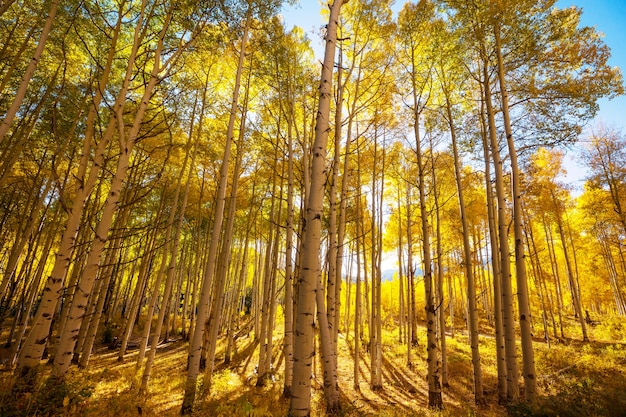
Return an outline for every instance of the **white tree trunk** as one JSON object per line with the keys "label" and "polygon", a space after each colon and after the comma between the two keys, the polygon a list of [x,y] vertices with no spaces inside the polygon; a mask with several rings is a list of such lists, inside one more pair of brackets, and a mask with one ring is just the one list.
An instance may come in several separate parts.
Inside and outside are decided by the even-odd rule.
{"label": "white tree trunk", "polygon": [[222,229],[228,176],[231,156],[231,150],[234,139],[234,125],[238,109],[238,103],[245,52],[251,20],[252,7],[249,5],[240,49],[240,53],[234,88],[229,120],[226,135],[226,141],[220,173],[219,183],[217,193],[213,227],[206,266],[201,288],[195,324],[189,350],[187,377],[185,385],[185,391],[181,411],[181,415],[191,414],[196,394],[196,385],[200,368],[200,364],[204,327],[209,316],[209,300],[211,296],[211,288],[215,269],[218,247]]}
{"label": "white tree trunk", "polygon": [[11,105],[7,111],[5,117],[0,125],[0,144],[3,142],[20,107],[26,94],[28,86],[38,64],[45,47],[47,39],[51,31],[52,27],[58,8],[59,0],[53,0],[45,22],[35,51],[23,76],[19,87]]}
{"label": "white tree trunk", "polygon": [[[302,246],[302,269],[298,287],[298,299],[295,316],[294,361],[294,370],[290,411],[293,416],[310,416],[312,359],[314,352],[313,344],[314,317],[316,298],[317,283],[321,276],[320,254],[321,230],[323,211],[324,188],[326,176],[326,159],[329,125],[330,104],[332,96],[332,76],[337,36],[338,19],[343,0],[335,0],[331,8],[325,39],[326,45],[319,90],[319,100],[315,131],[315,139],[312,151],[312,161],[310,191],[306,207],[306,225]],[[336,410],[339,406],[339,398],[327,398],[329,411]]]}
{"label": "white tree trunk", "polygon": [[508,99],[501,49],[499,27],[495,25],[496,52],[498,63],[498,75],[501,93],[503,117],[511,167],[513,195],[513,217],[515,244],[516,276],[520,322],[520,329],[522,345],[523,365],[523,372],[525,387],[525,396],[527,401],[531,403],[536,400],[536,377],[533,346],[532,341],[532,331],[531,316],[524,250],[524,240],[522,222],[523,216],[521,202],[520,174],[517,161],[517,154],[513,139],[509,114]]}

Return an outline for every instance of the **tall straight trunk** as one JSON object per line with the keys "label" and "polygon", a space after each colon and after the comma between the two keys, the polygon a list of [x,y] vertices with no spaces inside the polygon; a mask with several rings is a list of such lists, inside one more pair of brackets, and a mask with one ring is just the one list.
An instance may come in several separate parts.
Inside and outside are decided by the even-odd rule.
{"label": "tall straight trunk", "polygon": [[262,266],[263,257],[261,256],[262,250],[262,238],[256,238],[255,257],[255,265],[252,286],[251,312],[253,317],[254,329],[254,340],[259,342],[261,331],[261,314],[260,312],[261,308],[262,294],[261,296],[262,288],[261,275],[264,270]]}
{"label": "tall straight trunk", "polygon": [[346,283],[346,293],[345,304],[343,328],[343,332],[347,338],[350,333],[351,325],[350,319],[352,312],[351,308],[352,298],[352,292],[353,282],[352,278],[353,274],[354,262],[352,255],[354,248],[350,245],[348,252],[349,256],[347,276]]}
{"label": "tall straight trunk", "polygon": [[[335,297],[337,305],[337,311],[339,311],[341,285],[342,283],[344,248],[347,219],[348,187],[351,179],[350,172],[350,161],[352,137],[352,130],[358,102],[360,82],[361,78],[357,77],[355,81],[352,106],[348,119],[346,131],[346,139],[343,154],[343,165],[339,204],[339,215],[337,235],[337,243],[336,270],[339,275],[339,285],[335,287]],[[339,326],[339,316],[338,312],[335,317],[335,321],[334,344],[337,345]],[[338,72],[338,80],[342,80],[341,74],[343,65],[339,65]],[[340,118],[336,120],[336,125],[341,125],[342,121]],[[349,313],[346,318],[347,327],[349,327]],[[349,300],[346,301],[348,312],[349,312]],[[342,56],[342,48],[340,47],[340,59]],[[348,334],[347,328],[344,333]],[[343,98],[343,87],[341,91]],[[343,103],[339,99],[338,103]],[[350,281],[348,279],[348,286]]]}
{"label": "tall straight trunk", "polygon": [[481,296],[481,302],[486,313],[489,324],[495,326],[493,311],[494,307],[492,297],[492,293],[489,289],[491,285],[489,277],[489,269],[487,261],[490,257],[489,250],[485,247],[483,250],[483,240],[481,236],[481,229],[477,229],[474,237],[473,244],[477,249],[475,265],[476,265],[476,273],[480,273]]}
{"label": "tall straight trunk", "polygon": [[[290,411],[293,416],[310,416],[312,357],[314,353],[313,343],[314,333],[314,318],[317,284],[321,276],[320,254],[321,246],[321,231],[323,211],[324,187],[326,176],[326,152],[328,139],[330,104],[332,93],[332,75],[337,37],[337,29],[340,9],[344,0],[336,0],[332,3],[325,39],[326,43],[319,90],[319,99],[312,156],[310,191],[305,209],[306,226],[302,243],[302,269],[298,285],[298,299],[295,316],[294,361],[294,370]],[[340,407],[339,398],[335,380],[331,385],[325,388],[328,413],[335,414]]]}
{"label": "tall straight trunk", "polygon": [[[364,338],[365,333],[363,329],[367,324],[367,345],[368,353],[371,349],[372,325],[372,319],[370,301],[370,287],[368,275],[369,271],[368,264],[368,249],[366,237],[367,237],[367,233],[365,223],[365,215],[363,212],[362,216],[363,220],[361,238],[363,262],[363,278],[362,282],[363,286],[363,300],[365,311],[364,319],[361,323],[362,328],[361,333],[362,338]],[[366,205],[366,203],[362,203],[362,207]]]}
{"label": "tall straight trunk", "polygon": [[361,339],[362,335],[360,330],[362,325],[361,298],[362,298],[361,289],[361,241],[360,236],[362,232],[362,219],[360,187],[360,166],[358,166],[357,180],[359,184],[357,188],[357,193],[356,210],[357,214],[356,223],[356,237],[355,242],[356,248],[356,275],[355,304],[354,357],[354,388],[356,391],[360,391],[359,379],[359,370]]}
{"label": "tall straight trunk", "polygon": [[[191,158],[185,186],[183,201],[181,205],[181,213],[179,214],[177,228],[175,235],[175,243],[176,249],[172,252],[175,254],[178,252],[177,247],[178,246],[185,215],[191,182],[195,175],[196,165],[196,157],[199,146],[199,140],[194,142],[196,111],[198,100],[196,95],[193,105],[189,130],[187,147],[188,147],[185,159],[186,163],[187,154],[191,151]],[[210,73],[207,70],[207,75],[202,92],[202,100],[199,117],[198,139],[202,134],[206,100],[206,92],[208,88],[208,82]],[[177,296],[174,301],[175,306],[171,332],[175,334],[177,326],[177,316],[184,277],[184,267],[180,275],[180,282],[178,286]],[[183,307],[182,316],[182,334],[185,335],[184,316],[185,312]],[[176,268],[177,257],[173,257],[170,269]],[[188,293],[188,289],[185,294],[185,307]],[[188,252],[184,245],[183,252]],[[187,288],[189,288],[189,278],[187,281]],[[166,339],[169,337],[166,331]],[[181,175],[185,172],[183,168]]]}
{"label": "tall straight trunk", "polygon": [[[188,139],[186,152],[179,177],[177,182],[173,205],[171,208],[171,216],[169,220],[173,223],[175,215],[180,207],[176,226],[168,249],[170,253],[162,302],[150,345],[150,349],[144,369],[141,383],[140,392],[145,393],[147,389],[155,359],[157,349],[165,319],[165,316],[169,309],[167,307],[172,295],[172,289],[174,284],[177,261],[179,254],[179,246],[188,198],[191,174],[195,167],[195,163],[196,147],[193,146],[192,139],[192,134]],[[184,173],[187,169],[187,163],[191,152],[191,157],[190,168],[181,203],[178,203],[182,179]],[[151,315],[148,319],[148,324],[152,319]],[[154,293],[158,292],[157,286]],[[166,253],[163,259],[167,259]],[[174,302],[178,303],[177,298]]]}
{"label": "tall straight trunk", "polygon": [[462,229],[463,245],[463,258],[462,263],[464,267],[467,283],[468,319],[474,383],[474,394],[476,403],[481,404],[485,402],[483,391],[482,376],[482,372],[480,360],[478,326],[478,315],[476,301],[476,290],[474,273],[472,263],[472,252],[470,242],[470,232],[467,218],[462,179],[461,172],[461,161],[459,154],[457,145],[456,130],[452,114],[452,106],[446,94],[446,110],[452,144],[454,163],[454,168],[457,192]]}
{"label": "tall straight trunk", "polygon": [[[437,177],[435,169],[435,158],[430,158],[431,164],[431,169],[433,193],[433,198],[435,210],[435,216],[436,226],[435,230],[436,236],[436,258],[435,281],[436,285],[435,292],[435,298],[438,306],[437,311],[438,335],[441,345],[441,356],[442,360],[441,373],[441,383],[443,387],[449,387],[448,372],[448,366],[445,328],[446,330],[445,319],[443,275],[443,255],[441,225],[441,209],[439,197],[439,189],[437,183]],[[429,134],[429,147],[433,150],[434,146],[432,139],[432,134]]]}
{"label": "tall straight trunk", "polygon": [[413,243],[411,199],[411,187],[408,180],[406,183],[407,190],[406,195],[406,219],[407,249],[407,255],[408,299],[408,326],[407,326],[410,342],[407,346],[407,366],[412,367],[411,351],[411,347],[418,346],[417,329],[416,296],[415,271],[413,259]]}
{"label": "tall straight trunk", "polygon": [[[416,152],[418,175],[418,185],[421,223],[422,239],[422,251],[424,283],[425,287],[425,305],[427,332],[427,358],[428,372],[427,372],[429,408],[434,409],[439,409],[443,408],[440,373],[441,369],[439,345],[436,329],[436,310],[434,296],[434,287],[433,283],[429,217],[426,198],[426,167],[419,128],[420,116],[416,105],[414,112],[414,131],[416,143]],[[414,103],[418,103],[416,88],[413,89]]]}
{"label": "tall straight trunk", "polygon": [[72,359],[72,363],[78,363],[80,368],[86,368],[88,365],[95,337],[98,330],[107,290],[112,278],[113,268],[113,264],[107,262],[112,261],[112,257],[116,255],[112,244],[106,252],[104,265],[108,265],[100,269],[91,294],[89,298],[89,305],[86,311],[85,316],[81,323]]}
{"label": "tall straight trunk", "polygon": [[[508,240],[508,226],[502,162],[497,137],[497,132],[495,122],[495,112],[492,105],[491,86],[489,80],[488,68],[489,64],[485,53],[483,57],[483,80],[485,100],[489,129],[489,137],[491,156],[494,166],[497,215],[493,216],[497,218],[498,240],[499,246],[498,251],[492,252],[495,258],[499,252],[500,280],[500,294],[495,294],[495,297],[501,297],[502,303],[502,324],[504,340],[504,347],[507,370],[506,374],[507,380],[507,401],[515,401],[519,396],[519,373],[516,346],[515,325],[513,309],[513,300],[510,265],[510,252]],[[494,282],[498,279],[494,275]]]}
{"label": "tall straight trunk", "polygon": [[378,310],[377,312],[379,324],[375,330],[377,334],[377,343],[374,348],[375,352],[375,358],[379,372],[377,376],[378,382],[381,388],[383,383],[382,378],[382,364],[383,360],[382,355],[382,327],[383,323],[382,312],[382,269],[383,247],[383,218],[384,214],[383,205],[385,189],[386,155],[386,132],[383,131],[382,155],[380,184],[377,220],[377,263],[376,268],[377,274],[377,278],[376,282],[378,303],[376,307]]}
{"label": "tall straight trunk", "polygon": [[[278,239],[280,235],[277,225],[278,223],[276,219],[280,219],[280,213],[282,205],[282,184],[278,184],[278,176],[279,172],[276,164],[279,160],[278,155],[279,147],[275,145],[274,159],[275,163],[272,176],[271,193],[273,197],[271,201],[269,215],[269,229],[264,260],[261,311],[260,310],[261,319],[259,353],[259,359],[257,369],[258,378],[256,384],[257,387],[265,386],[270,371],[266,365],[268,361],[268,356],[271,356],[271,340],[273,336],[269,328],[270,318],[270,309],[273,302],[271,295],[274,269],[272,267],[272,261],[274,254],[278,252]],[[281,187],[280,196],[277,196],[277,188]],[[279,208],[276,207],[277,201]]]}
{"label": "tall straight trunk", "polygon": [[[229,364],[231,360],[231,354],[235,344],[234,331],[239,319],[239,312],[243,306],[243,302],[239,301],[241,297],[242,290],[245,286],[248,273],[248,256],[250,244],[250,236],[253,223],[255,222],[259,212],[259,208],[251,206],[248,215],[246,222],[245,236],[243,242],[243,253],[241,256],[241,262],[239,271],[239,275],[236,281],[234,292],[234,306],[232,306],[233,312],[228,330],[227,341],[224,363]],[[255,195],[256,185],[256,176],[252,186],[252,195]]]}
{"label": "tall straight trunk", "polygon": [[572,267],[572,263],[570,259],[570,253],[568,249],[561,212],[558,210],[556,198],[552,190],[551,194],[556,211],[556,222],[559,235],[561,240],[567,275],[569,283],[575,312],[581,326],[583,341],[589,341],[584,315],[582,309],[580,298],[580,293],[578,284],[575,278],[575,272]]}
{"label": "tall straight trunk", "polygon": [[502,111],[511,167],[513,200],[513,217],[515,244],[516,276],[521,339],[523,360],[523,373],[525,385],[525,397],[527,402],[531,403],[535,401],[537,393],[534,354],[532,342],[532,329],[530,303],[528,292],[528,287],[524,249],[524,241],[522,221],[523,217],[521,202],[522,196],[520,174],[517,161],[517,154],[513,138],[509,114],[508,97],[501,48],[499,25],[495,24],[496,53],[498,64],[498,77],[500,86]]}
{"label": "tall straight trunk", "polygon": [[401,210],[401,192],[398,184],[397,195],[397,209],[399,217],[397,235],[398,241],[397,246],[398,268],[399,292],[399,311],[398,340],[399,344],[403,344],[403,332],[405,320],[405,299],[404,294],[403,259],[402,221]]}
{"label": "tall straight trunk", "polygon": [[[450,322],[451,322],[450,329],[451,337],[454,338],[455,336],[455,313],[456,309],[455,302],[456,304],[455,281],[453,278],[453,274],[448,274],[447,278],[448,294],[448,303]],[[447,261],[447,269],[452,271],[450,264],[450,259],[448,256]]]}
{"label": "tall straight trunk", "polygon": [[125,229],[124,227],[128,219],[129,210],[124,210],[122,215],[117,219],[116,223],[120,226],[116,231],[116,236],[112,239],[107,251],[105,265],[107,265],[106,269],[102,268],[99,272],[98,283],[98,289],[94,289],[91,295],[92,300],[93,310],[88,313],[82,323],[77,344],[75,349],[74,360],[78,359],[79,366],[85,369],[88,365],[105,304],[107,292],[114,273],[114,258],[118,256],[121,246],[121,236]]}
{"label": "tall straight trunk", "polygon": [[[193,336],[191,340],[188,358],[188,365],[184,396],[180,414],[191,414],[196,395],[196,384],[200,368],[200,362],[204,327],[209,317],[209,303],[211,296],[211,286],[215,270],[217,254],[222,228],[232,144],[234,139],[234,127],[238,109],[239,94],[245,56],[252,16],[252,5],[248,3],[246,19],[240,49],[240,54],[237,68],[228,124],[226,135],[226,142],[220,172],[219,183],[217,193],[213,227],[205,271],[203,277]],[[218,320],[220,312],[214,304],[212,304],[212,315],[211,331],[217,335]],[[220,286],[223,292],[223,285],[217,285],[213,300],[221,299],[219,292]]]}
{"label": "tall straight trunk", "polygon": [[7,111],[3,120],[0,126],[0,145],[4,142],[6,136],[18,111],[21,106],[27,91],[28,86],[42,55],[58,9],[59,0],[53,0],[51,4],[34,53],[25,71],[15,96],[11,105]]}
{"label": "tall straight trunk", "polygon": [[[228,269],[231,264],[231,259],[232,255],[231,248],[235,218],[239,176],[241,167],[241,159],[243,156],[243,146],[238,146],[235,166],[233,172],[233,176],[228,214],[222,242],[221,254],[217,265],[216,278],[210,305],[211,309],[205,330],[208,337],[206,364],[204,380],[204,384],[207,390],[211,390],[212,380],[212,376],[215,364],[215,357],[217,345],[217,337],[221,326],[224,307],[225,291],[228,273]],[[245,111],[242,115],[239,145],[243,140],[243,132],[245,129]],[[247,110],[247,101],[243,107]]]}
{"label": "tall straight trunk", "polygon": [[337,224],[338,210],[338,204],[337,197],[339,177],[341,147],[342,125],[343,93],[342,72],[342,49],[340,45],[337,69],[337,94],[334,119],[335,124],[334,129],[334,147],[331,179],[329,193],[329,197],[328,244],[327,258],[328,264],[328,269],[326,291],[326,305],[328,325],[330,326],[331,340],[334,360],[336,359],[337,351],[336,346],[338,330],[335,325],[338,323],[335,319],[339,315],[337,295],[338,291],[337,286],[341,287],[341,271],[337,269],[337,262],[339,247],[342,243],[338,241],[338,228]]}
{"label": "tall straight trunk", "polygon": [[550,338],[548,329],[547,316],[546,296],[545,295],[541,284],[543,272],[541,266],[537,248],[534,237],[532,226],[529,220],[529,216],[525,205],[523,205],[524,223],[525,224],[524,231],[526,241],[529,251],[529,259],[531,267],[532,276],[539,294],[542,311],[542,319],[544,330],[544,339],[550,348]]}
{"label": "tall straight trunk", "polygon": [[[197,292],[198,276],[199,266],[201,262],[200,252],[205,252],[200,250],[203,239],[197,239],[194,252],[196,255],[193,259],[193,265],[191,268],[192,272],[188,278],[188,282],[187,288],[191,290],[191,297],[188,290],[185,294],[182,316],[182,332],[183,338],[190,340],[193,329],[195,314],[196,310],[194,309]],[[197,138],[195,146],[199,146],[199,141],[203,134],[204,130],[204,119],[207,102],[207,94],[210,77],[210,72],[207,72],[202,91],[201,106],[198,122],[198,129]],[[198,210],[201,211],[201,201],[203,201],[204,181],[204,176],[200,188],[200,195],[198,199]],[[189,319],[190,323],[188,332],[186,329],[186,315],[188,307],[191,310]],[[194,167],[193,163],[190,168],[190,173]],[[194,116],[196,103],[194,101]],[[192,125],[195,118],[196,117],[192,117]],[[194,131],[191,129],[190,137]],[[198,224],[197,228],[200,232],[200,227]],[[191,285],[189,282],[191,280]]]}
{"label": "tall straight trunk", "polygon": [[[117,360],[122,363],[138,314],[140,310],[141,302],[144,296],[149,277],[149,273],[155,256],[158,232],[158,228],[154,227],[148,234],[146,238],[147,242],[143,251],[144,255],[142,258],[137,277],[128,314],[124,324],[123,329],[119,336],[119,348]],[[162,212],[165,199],[166,198],[162,197],[153,222],[157,223]]]}
{"label": "tall straight trunk", "polygon": [[324,386],[324,392],[327,399],[327,407],[329,415],[337,414],[340,407],[339,402],[339,397],[337,373],[337,364],[332,343],[331,331],[324,303],[324,293],[322,285],[322,278],[320,273],[318,280],[316,295],[317,315],[319,326],[321,358],[322,362]]}
{"label": "tall straight trunk", "polygon": [[381,169],[384,169],[384,154],[382,161],[379,161],[378,150],[378,133],[375,126],[374,141],[373,145],[374,147],[372,180],[371,189],[371,214],[372,218],[371,223],[371,276],[372,285],[371,308],[370,337],[370,384],[372,390],[382,390],[382,362],[381,325],[381,274],[379,261],[382,255],[382,248],[378,241],[383,231],[379,227],[379,219],[382,215],[380,201],[383,190],[378,188],[377,166],[380,162],[383,165]]}
{"label": "tall straight trunk", "polygon": [[289,97],[289,113],[287,131],[288,143],[287,156],[288,160],[287,165],[287,211],[285,245],[285,291],[284,314],[284,339],[283,352],[285,360],[283,395],[284,399],[291,397],[291,386],[293,378],[293,324],[294,302],[293,265],[293,255],[294,209],[294,163],[293,132],[294,116],[292,99]]}
{"label": "tall straight trunk", "polygon": [[559,264],[557,260],[554,241],[551,226],[544,217],[543,223],[548,249],[548,254],[551,262],[553,277],[554,275],[554,284],[556,292],[557,302],[557,313],[559,320],[560,337],[564,340],[563,313],[563,299],[560,274],[559,269]]}
{"label": "tall straight trunk", "polygon": [[601,236],[597,236],[607,271],[609,271],[609,283],[610,283],[617,313],[622,316],[626,315],[626,301],[619,284],[618,273],[615,260],[611,250],[610,244],[607,241],[607,239]]}

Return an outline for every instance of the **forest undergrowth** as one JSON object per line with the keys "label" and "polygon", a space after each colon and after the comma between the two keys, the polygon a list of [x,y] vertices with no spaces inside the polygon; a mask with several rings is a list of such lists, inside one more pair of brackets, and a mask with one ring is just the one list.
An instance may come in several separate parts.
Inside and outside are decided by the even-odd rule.
{"label": "forest undergrowth", "polygon": [[[383,389],[374,391],[369,388],[369,356],[366,343],[361,344],[360,378],[359,389],[355,389],[353,372],[354,346],[352,335],[340,334],[338,370],[343,416],[556,416],[626,416],[626,321],[622,318],[605,318],[591,327],[591,342],[583,342],[574,338],[545,341],[536,339],[534,343],[538,376],[539,399],[532,407],[524,403],[497,405],[497,380],[493,338],[486,332],[480,337],[486,405],[478,406],[470,400],[473,396],[471,355],[466,333],[457,328],[454,335],[447,333],[449,387],[444,389],[444,411],[432,411],[427,408],[428,388],[426,380],[425,328],[419,328],[420,346],[412,348],[412,365],[407,365],[407,346],[401,343],[396,329],[383,329]],[[139,393],[141,373],[136,370],[136,350],[129,350],[123,362],[117,361],[117,351],[109,350],[105,342],[99,345],[87,369],[81,371],[74,366],[63,382],[50,379],[48,366],[42,365],[43,371],[34,376],[23,375],[18,378],[8,368],[0,371],[0,416],[178,416],[183,395],[188,344],[180,339],[160,343],[153,379],[146,394]],[[211,392],[202,391],[204,400],[197,404],[194,416],[287,416],[290,402],[282,397],[283,386],[282,371],[283,363],[281,337],[278,330],[274,339],[274,374],[265,387],[256,387],[255,367],[257,362],[258,350],[252,334],[237,341],[237,349],[229,366],[223,364],[223,345],[219,352]],[[313,378],[312,416],[325,416],[323,392],[323,375],[317,354]],[[566,334],[575,335],[577,330],[573,318],[566,328]],[[0,349],[0,361],[7,354],[6,349]]]}

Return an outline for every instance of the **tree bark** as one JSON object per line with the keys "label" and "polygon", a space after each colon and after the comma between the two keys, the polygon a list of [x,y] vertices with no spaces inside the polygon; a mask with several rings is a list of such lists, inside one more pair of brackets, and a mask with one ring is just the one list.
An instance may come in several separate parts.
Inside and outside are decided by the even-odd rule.
{"label": "tree bark", "polygon": [[522,345],[523,365],[523,373],[525,385],[525,397],[527,402],[532,403],[536,400],[536,378],[534,356],[532,341],[532,331],[531,316],[524,250],[524,241],[522,221],[523,217],[521,202],[520,174],[517,161],[517,154],[513,138],[509,114],[508,97],[501,48],[499,25],[495,24],[496,53],[498,64],[498,75],[501,93],[501,102],[503,114],[505,131],[509,153],[511,167],[513,195],[513,218],[515,243],[516,277],[518,296],[518,305],[520,317],[520,329]]}
{"label": "tree bark", "polygon": [[[483,51],[483,77],[485,100],[489,129],[489,143],[495,174],[495,192],[497,212],[493,214],[497,219],[498,238],[499,248],[491,254],[495,257],[499,256],[498,262],[500,267],[499,280],[501,293],[494,296],[502,299],[502,323],[504,342],[505,361],[507,369],[506,373],[507,383],[507,401],[515,401],[519,396],[519,374],[516,349],[515,330],[513,311],[513,301],[510,266],[510,252],[508,240],[508,227],[502,163],[497,138],[497,134],[495,122],[495,114],[492,104],[491,87],[488,74],[488,64],[486,52]],[[498,278],[497,274],[494,278],[494,283]]]}
{"label": "tree bark", "polygon": [[[193,335],[190,346],[188,362],[187,378],[185,384],[185,391],[180,414],[186,415],[191,413],[196,394],[196,384],[200,368],[200,361],[203,335],[205,324],[213,326],[211,331],[217,335],[218,319],[221,312],[213,303],[211,313],[212,319],[211,323],[206,323],[207,319],[211,320],[208,313],[211,288],[216,264],[217,252],[221,235],[232,144],[234,137],[234,125],[238,109],[238,101],[246,49],[252,14],[252,6],[249,2],[244,29],[242,38],[229,119],[226,135],[226,143],[220,171],[219,185],[217,193],[213,227],[206,266],[202,283],[200,297]],[[221,294],[217,290],[224,288],[217,285],[213,300],[221,300]]]}
{"label": "tree bark", "polygon": [[36,69],[43,52],[55,18],[58,8],[59,0],[53,0],[51,5],[34,53],[27,67],[15,96],[11,105],[7,111],[3,120],[0,126],[0,144],[4,142],[6,136],[18,111],[21,106],[27,91],[28,86],[33,75]]}
{"label": "tree bark", "polygon": [[472,257],[470,241],[470,233],[465,207],[465,202],[461,172],[461,162],[457,146],[456,129],[453,120],[451,102],[446,94],[446,112],[450,131],[454,161],[454,168],[462,229],[463,243],[463,264],[467,281],[468,319],[474,383],[474,393],[476,404],[483,404],[485,401],[483,393],[482,372],[480,360],[478,326],[478,315],[476,301],[476,290],[474,272],[472,266]]}
{"label": "tree bark", "polygon": [[[332,3],[325,39],[326,45],[319,90],[319,99],[312,156],[310,192],[305,209],[306,226],[302,246],[302,269],[298,284],[298,300],[296,307],[294,349],[294,370],[290,411],[293,416],[310,416],[312,358],[314,354],[313,344],[314,314],[316,299],[317,283],[321,276],[320,253],[326,161],[326,151],[328,139],[330,104],[332,93],[332,76],[337,36],[337,24],[341,7],[344,0],[336,0]],[[336,413],[339,408],[339,398],[333,385],[326,394],[327,408],[330,413]]]}

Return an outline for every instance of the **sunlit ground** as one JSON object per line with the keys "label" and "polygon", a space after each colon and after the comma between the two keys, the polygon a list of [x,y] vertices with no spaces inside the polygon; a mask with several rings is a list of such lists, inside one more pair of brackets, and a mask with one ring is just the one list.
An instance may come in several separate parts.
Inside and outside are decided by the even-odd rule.
{"label": "sunlit ground", "polygon": [[[412,366],[407,365],[407,346],[399,343],[397,330],[386,329],[383,333],[383,390],[373,391],[369,388],[370,362],[366,346],[362,344],[358,392],[354,387],[354,342],[351,336],[339,335],[339,369],[343,416],[468,416],[540,415],[619,416],[626,413],[626,339],[626,320],[608,319],[590,329],[591,343],[583,343],[575,339],[560,341],[551,340],[550,347],[543,341],[536,340],[535,351],[540,399],[533,410],[522,404],[505,407],[497,405],[496,374],[493,337],[481,336],[482,369],[487,406],[477,407],[473,402],[472,370],[467,335],[457,329],[453,338],[448,332],[447,341],[450,386],[444,390],[444,412],[432,412],[427,409],[428,393],[426,381],[425,330],[420,328],[420,346],[412,350]],[[66,381],[67,391],[56,391],[45,385],[45,374],[50,371],[48,365],[32,390],[26,389],[16,393],[10,388],[15,381],[10,370],[1,372],[1,416],[52,415],[85,416],[178,416],[183,395],[188,344],[179,340],[160,345],[148,392],[145,396],[138,395],[142,370],[136,372],[137,350],[130,350],[122,363],[117,361],[117,351],[108,350],[106,346],[99,346],[86,370],[72,369]],[[285,416],[288,411],[288,400],[281,398],[283,390],[281,340],[278,329],[274,341],[274,363],[277,370],[272,380],[264,387],[257,389],[254,369],[257,363],[258,346],[251,337],[240,338],[230,366],[223,366],[223,345],[219,349],[211,393],[207,393],[199,379],[199,396],[194,414],[217,416]],[[319,357],[316,357],[316,372],[313,378],[312,416],[324,416],[325,410]],[[579,337],[573,320],[565,334]]]}

